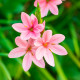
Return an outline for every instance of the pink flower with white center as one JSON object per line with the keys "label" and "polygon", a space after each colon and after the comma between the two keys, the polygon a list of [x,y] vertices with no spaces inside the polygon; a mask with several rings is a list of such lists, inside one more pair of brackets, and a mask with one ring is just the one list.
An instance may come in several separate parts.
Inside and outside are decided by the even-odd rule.
{"label": "pink flower with white center", "polygon": [[36,57],[39,61],[44,55],[44,57],[48,64],[52,65],[50,66],[55,66],[54,61],[54,59],[52,53],[53,52],[59,55],[67,55],[67,50],[66,52],[65,48],[58,44],[61,42],[65,39],[65,36],[61,34],[56,34],[52,36],[52,31],[50,30],[48,30],[44,32],[42,38],[38,38],[34,43],[36,47],[37,45],[38,49],[36,51]]}
{"label": "pink flower with white center", "polygon": [[16,58],[24,55],[25,54],[24,58],[23,59],[23,63],[22,64],[24,71],[28,71],[31,66],[32,62],[32,61],[38,66],[42,68],[46,67],[45,66],[44,60],[43,59],[39,60],[37,60],[35,55],[36,47],[34,45],[34,40],[30,38],[28,41],[28,42],[24,40],[23,41],[20,37],[16,37],[15,41],[16,43],[19,47],[16,48],[11,51],[8,56],[10,58]]}
{"label": "pink flower with white center", "polygon": [[20,36],[23,40],[27,40],[31,38],[34,39],[38,39],[36,38],[40,37],[40,32],[42,32],[43,31],[45,26],[44,27],[44,23],[42,24],[38,24],[38,21],[35,15],[31,14],[33,15],[30,16],[27,14],[23,12],[21,14],[21,19],[23,23],[17,23],[12,25],[12,26],[16,31],[21,33],[21,36]]}
{"label": "pink flower with white center", "polygon": [[38,2],[41,9],[41,15],[42,17],[47,16],[48,11],[50,10],[52,14],[57,15],[58,15],[58,9],[57,5],[60,5],[62,2],[62,0],[35,0],[34,5],[36,8],[37,6],[37,2]]}

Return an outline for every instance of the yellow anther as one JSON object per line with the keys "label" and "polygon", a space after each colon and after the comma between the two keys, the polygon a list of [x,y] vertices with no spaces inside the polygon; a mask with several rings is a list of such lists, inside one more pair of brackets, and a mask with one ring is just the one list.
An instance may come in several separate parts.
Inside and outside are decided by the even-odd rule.
{"label": "yellow anther", "polygon": [[52,45],[55,45],[53,42]]}
{"label": "yellow anther", "polygon": [[52,52],[50,49],[49,50]]}
{"label": "yellow anther", "polygon": [[32,56],[34,56],[34,55],[31,51]]}
{"label": "yellow anther", "polygon": [[25,27],[27,27],[26,25]]}

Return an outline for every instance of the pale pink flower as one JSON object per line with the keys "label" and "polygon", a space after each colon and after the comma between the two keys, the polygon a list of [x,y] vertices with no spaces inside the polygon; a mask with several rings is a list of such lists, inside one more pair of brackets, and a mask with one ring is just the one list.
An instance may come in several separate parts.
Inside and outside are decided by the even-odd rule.
{"label": "pale pink flower", "polygon": [[19,47],[16,48],[11,51],[8,56],[10,58],[16,58],[24,55],[25,53],[25,56],[24,56],[22,65],[24,70],[25,71],[29,70],[30,66],[31,68],[32,61],[38,66],[42,68],[46,67],[45,66],[44,60],[43,59],[39,60],[37,60],[35,55],[36,47],[34,45],[34,40],[30,38],[28,41],[28,42],[24,40],[23,40],[19,37],[18,36],[15,40],[16,43]]}
{"label": "pale pink flower", "polygon": [[38,24],[38,21],[35,15],[31,14],[33,15],[30,16],[27,14],[23,12],[21,14],[21,19],[23,23],[17,23],[12,25],[12,26],[16,31],[21,33],[21,36],[20,36],[23,40],[27,40],[31,38],[34,39],[38,38],[39,36],[40,38],[40,32],[42,32],[43,31],[45,26],[42,24]]}
{"label": "pale pink flower", "polygon": [[62,0],[35,0],[34,5],[36,8],[37,6],[37,2],[38,2],[41,9],[41,15],[42,17],[47,16],[48,11],[50,10],[52,14],[57,15],[58,15],[58,9],[57,5],[60,5],[62,2]]}
{"label": "pale pink flower", "polygon": [[60,55],[67,55],[67,50],[66,52],[65,48],[58,44],[61,42],[65,39],[65,36],[61,34],[56,34],[52,36],[52,31],[50,30],[48,30],[44,32],[42,38],[38,38],[34,43],[36,47],[37,45],[38,49],[36,51],[36,57],[39,61],[44,55],[44,57],[48,64],[50,64],[52,66],[56,65],[54,63],[54,59],[52,53],[52,52],[57,54]]}

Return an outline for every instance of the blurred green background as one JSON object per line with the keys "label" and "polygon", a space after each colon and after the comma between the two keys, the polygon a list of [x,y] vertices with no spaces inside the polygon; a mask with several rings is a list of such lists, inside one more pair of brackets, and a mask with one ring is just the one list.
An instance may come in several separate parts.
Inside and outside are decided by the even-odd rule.
{"label": "blurred green background", "polygon": [[53,31],[53,34],[60,33],[65,35],[66,37],[65,41],[61,43],[66,49],[68,51],[68,55],[64,56],[60,56],[53,54],[54,56],[55,63],[55,67],[53,67],[49,66],[46,62],[46,68],[44,69],[42,69],[33,64],[28,72],[24,72],[22,66],[22,58],[18,58],[12,59],[8,58],[8,54],[12,49],[16,47],[15,41],[15,37],[19,36],[20,34],[18,32],[14,31],[11,25],[15,23],[21,22],[21,18],[20,18],[22,10],[23,11],[29,14],[30,16],[33,12],[34,14],[36,9],[34,6],[34,0],[0,0],[0,80],[80,80],[80,0],[68,0],[64,1],[61,5],[57,6],[59,7],[59,15],[53,15],[49,12],[47,17],[42,18],[46,21],[46,30],[49,29]]}

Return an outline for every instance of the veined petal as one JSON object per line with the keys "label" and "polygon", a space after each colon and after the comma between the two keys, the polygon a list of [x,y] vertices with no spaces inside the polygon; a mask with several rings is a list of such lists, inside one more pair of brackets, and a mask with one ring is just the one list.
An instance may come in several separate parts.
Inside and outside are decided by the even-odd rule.
{"label": "veined petal", "polygon": [[32,61],[31,57],[29,53],[28,53],[24,56],[22,65],[24,70],[24,71],[28,71],[31,66],[32,62]]}
{"label": "veined petal", "polygon": [[45,20],[43,23],[45,29]]}
{"label": "veined petal", "polygon": [[46,49],[42,46],[40,46],[36,51],[36,57],[38,60],[43,59],[41,58],[45,55],[43,54],[46,54]]}
{"label": "veined petal", "polygon": [[22,48],[26,48],[28,44],[27,41],[23,40],[22,40],[19,36],[15,38],[16,45],[17,45]]}
{"label": "veined petal", "polygon": [[26,40],[30,39],[31,35],[29,31],[21,33],[20,37],[22,38],[20,39]]}
{"label": "veined petal", "polygon": [[11,58],[15,58],[23,56],[26,52],[27,51],[23,48],[18,47],[14,49],[9,53],[8,57]]}
{"label": "veined petal", "polygon": [[50,43],[57,44],[61,42],[65,39],[65,36],[61,34],[56,34],[52,36],[50,40]]}
{"label": "veined petal", "polygon": [[34,14],[32,14],[31,17],[31,23],[34,27],[38,24],[38,20]]}
{"label": "veined petal", "polygon": [[65,48],[60,45],[51,45],[50,44],[49,49],[56,54],[61,55],[67,55],[68,54]]}
{"label": "veined petal", "polygon": [[42,40],[41,38],[37,38],[39,39],[35,40],[34,45],[37,46],[41,46],[43,41]]}
{"label": "veined petal", "polygon": [[45,52],[44,57],[48,64],[54,67],[55,65],[53,56],[50,50],[47,49],[46,54]]}
{"label": "veined petal", "polygon": [[34,39],[30,38],[28,41],[28,44],[32,46],[34,45]]}
{"label": "veined petal", "polygon": [[34,5],[36,8],[37,6],[37,0],[35,0]]}
{"label": "veined petal", "polygon": [[34,32],[37,33],[42,32],[44,29],[44,25],[42,24],[37,24],[34,29]]}
{"label": "veined petal", "polygon": [[31,38],[34,39],[36,39],[40,37],[40,33],[38,33],[32,32],[31,34]]}
{"label": "veined petal", "polygon": [[17,31],[18,32],[23,32],[27,31],[27,28],[21,23],[17,23],[12,25],[13,29]]}
{"label": "veined petal", "polygon": [[23,23],[26,27],[27,28],[29,28],[31,25],[31,20],[29,15],[24,12],[22,12],[21,15],[21,19]]}
{"label": "veined petal", "polygon": [[52,14],[57,15],[58,15],[58,7],[55,5],[51,4],[50,3],[49,8]]}
{"label": "veined petal", "polygon": [[37,60],[35,55],[31,57],[33,58],[32,59],[34,63],[38,66],[42,68],[45,68],[45,63],[43,59],[39,60]]}
{"label": "veined petal", "polygon": [[50,38],[51,40],[52,35],[52,31],[50,30],[48,30],[44,32],[42,38],[44,42],[49,42]]}
{"label": "veined petal", "polygon": [[40,7],[43,7],[47,5],[46,0],[37,0],[39,4]]}
{"label": "veined petal", "polygon": [[54,0],[50,2],[51,4],[56,5],[60,5],[62,2],[62,0]]}
{"label": "veined petal", "polygon": [[47,16],[49,9],[47,5],[46,5],[42,7],[41,8],[41,17]]}

